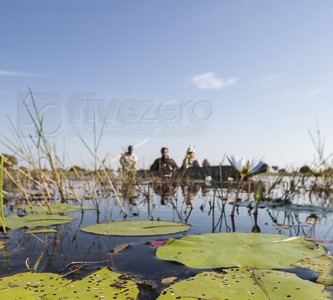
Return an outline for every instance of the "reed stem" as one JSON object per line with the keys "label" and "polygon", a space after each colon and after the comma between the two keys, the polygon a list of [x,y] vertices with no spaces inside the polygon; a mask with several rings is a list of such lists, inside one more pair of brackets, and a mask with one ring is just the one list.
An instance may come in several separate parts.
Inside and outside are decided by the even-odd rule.
{"label": "reed stem", "polygon": [[6,231],[5,215],[5,212],[3,200],[3,179],[4,161],[3,156],[0,156],[0,201],[1,213],[1,217],[0,219],[4,234],[8,233]]}
{"label": "reed stem", "polygon": [[232,209],[231,214],[232,218],[234,215],[235,209],[236,207],[239,194],[242,182],[243,182],[244,176],[241,176],[240,180],[239,181],[238,187],[236,193],[235,198]]}

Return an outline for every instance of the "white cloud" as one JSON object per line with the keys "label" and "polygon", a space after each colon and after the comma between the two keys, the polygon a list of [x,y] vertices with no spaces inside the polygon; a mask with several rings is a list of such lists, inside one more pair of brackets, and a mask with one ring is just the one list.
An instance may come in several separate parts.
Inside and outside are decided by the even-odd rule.
{"label": "white cloud", "polygon": [[215,73],[213,72],[206,72],[204,73],[192,76],[191,81],[191,83],[197,87],[198,89],[209,90],[216,90],[232,85],[236,83],[238,79],[236,78],[227,78],[225,79],[217,77]]}
{"label": "white cloud", "polygon": [[288,91],[283,94],[284,97],[291,98],[301,97],[302,98],[311,98],[319,95],[323,93],[325,91],[322,89],[316,88],[318,89],[309,89],[305,90],[299,89],[293,89]]}
{"label": "white cloud", "polygon": [[28,77],[35,76],[35,74],[29,73],[28,72],[14,71],[0,69],[0,78],[1,76],[4,77]]}

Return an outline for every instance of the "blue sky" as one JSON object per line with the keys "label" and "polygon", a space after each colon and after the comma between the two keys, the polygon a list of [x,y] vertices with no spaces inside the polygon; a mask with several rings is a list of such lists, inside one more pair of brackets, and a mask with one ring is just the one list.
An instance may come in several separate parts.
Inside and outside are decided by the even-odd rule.
{"label": "blue sky", "polygon": [[[45,115],[45,126],[59,156],[64,156],[66,165],[79,164],[89,168],[92,158],[78,136],[78,132],[92,148],[94,143],[93,125],[105,131],[98,150],[99,157],[107,156],[112,166],[116,166],[114,157],[130,144],[139,145],[135,150],[140,159],[139,167],[148,167],[159,154],[162,146],[169,147],[171,156],[180,164],[187,147],[194,144],[199,161],[207,158],[214,164],[220,163],[225,155],[235,154],[263,158],[270,165],[297,167],[313,161],[316,155],[308,130],[315,133],[318,125],[322,136],[326,138],[326,154],[333,152],[333,98],[333,41],[331,37],[333,26],[333,2],[309,0],[283,1],[246,0],[232,1],[175,0],[161,1],[0,1],[0,100],[1,106],[0,133],[10,137],[8,117],[28,136],[30,128],[21,101],[30,86]],[[0,152],[10,152],[1,143]]]}

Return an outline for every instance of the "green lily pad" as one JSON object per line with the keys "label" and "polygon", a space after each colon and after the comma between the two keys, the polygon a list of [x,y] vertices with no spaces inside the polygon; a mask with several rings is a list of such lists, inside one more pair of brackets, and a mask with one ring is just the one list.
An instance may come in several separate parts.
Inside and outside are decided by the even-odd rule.
{"label": "green lily pad", "polygon": [[158,299],[220,299],[237,300],[252,299],[256,300],[279,299],[306,299],[317,300],[330,299],[329,293],[324,290],[324,286],[300,279],[294,274],[283,272],[268,270],[255,271],[244,268],[227,269],[226,274],[211,272],[204,272],[186,280],[175,283],[162,291]]}
{"label": "green lily pad", "polygon": [[[49,206],[52,213],[64,213],[68,212],[81,211],[81,206],[77,205],[73,205],[66,203],[62,203],[59,202],[55,203],[50,203]],[[21,204],[16,207],[23,209],[28,212],[43,213],[48,213],[48,209],[46,205],[42,205],[44,206],[42,207],[39,205],[34,204],[31,208],[29,205],[25,204]],[[84,210],[92,210],[95,208],[91,207],[83,207]]]}
{"label": "green lily pad", "polygon": [[248,267],[259,269],[284,268],[289,268],[291,264],[306,258],[319,256],[325,254],[324,248],[306,240],[302,237],[290,238],[281,235],[273,234],[243,233],[213,233],[193,236],[187,236],[177,240],[173,239],[169,239],[165,245],[158,248],[156,253],[157,257],[161,259],[179,262],[191,268]]}
{"label": "green lily pad", "polygon": [[11,229],[16,229],[25,227],[32,228],[43,226],[44,227],[55,225],[64,224],[72,221],[73,219],[72,217],[55,215],[37,214],[29,214],[23,217],[20,217],[16,215],[12,215],[7,217],[5,217],[6,222],[6,226]]}
{"label": "green lily pad", "polygon": [[141,221],[127,221],[115,222],[96,224],[81,228],[81,230],[91,233],[107,235],[124,236],[142,236],[163,235],[176,233],[181,232],[188,230],[190,226],[186,224],[166,221],[152,221],[145,220]]}
{"label": "green lily pad", "polygon": [[59,275],[50,273],[41,273],[24,272],[16,275],[5,277],[0,278],[0,294],[2,299],[25,299],[29,300],[36,299],[53,291],[67,284],[71,281],[62,278]]}
{"label": "green lily pad", "polygon": [[329,255],[323,255],[323,256],[312,258],[308,258],[304,259],[299,262],[298,261],[295,265],[300,267],[309,269],[315,272],[319,275],[319,277],[316,282],[326,285],[333,285],[333,257]]}
{"label": "green lily pad", "polygon": [[0,289],[1,299],[25,299],[29,300],[42,299],[102,299],[136,299],[139,291],[135,282],[131,280],[124,280],[119,278],[122,274],[110,271],[106,268],[104,268],[78,281],[72,281],[65,279],[58,275],[49,273],[34,273],[28,272],[6,277],[0,278]]}
{"label": "green lily pad", "polygon": [[83,280],[74,281],[67,285],[56,290],[47,296],[42,298],[46,300],[61,299],[63,300],[68,299],[136,299],[138,295],[139,291],[135,282],[128,279],[122,279],[118,278],[123,274],[113,272],[106,268],[100,270],[82,279]]}

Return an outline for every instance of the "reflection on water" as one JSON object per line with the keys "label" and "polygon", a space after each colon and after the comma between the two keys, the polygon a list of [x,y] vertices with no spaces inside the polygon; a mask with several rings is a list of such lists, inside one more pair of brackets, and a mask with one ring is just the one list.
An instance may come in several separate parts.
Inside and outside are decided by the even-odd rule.
{"label": "reflection on water", "polygon": [[[230,215],[234,194],[232,190],[216,188],[203,182],[185,181],[180,184],[167,178],[166,180],[158,180],[145,184],[137,185],[130,181],[124,182],[116,187],[128,216],[127,220],[165,220],[188,223],[192,226],[188,232],[166,236],[144,237],[121,237],[94,235],[80,231],[80,227],[92,224],[119,220],[123,220],[123,214],[114,196],[110,195],[100,201],[100,215],[93,211],[67,213],[76,219],[72,222],[65,225],[53,226],[55,233],[39,234],[26,234],[24,229],[9,231],[4,250],[0,250],[1,256],[1,275],[20,272],[28,268],[40,272],[59,272],[71,277],[82,276],[93,271],[98,267],[107,266],[123,272],[130,272],[156,279],[166,275],[163,270],[168,270],[169,277],[172,272],[189,272],[187,268],[154,259],[154,250],[144,242],[155,240],[162,240],[172,237],[177,238],[187,235],[214,232],[229,232],[233,231],[244,232],[278,233],[290,236],[310,236],[333,241],[333,207],[307,206],[301,206],[292,204],[280,205],[279,202],[263,201],[259,208],[258,215],[253,215],[253,194],[249,200],[247,191],[243,191],[240,195],[242,200],[237,207],[235,217],[231,219]],[[135,249],[140,249],[141,270],[136,267],[134,261],[130,266],[128,255],[136,256]],[[124,243],[131,244],[125,251],[116,256],[111,253],[114,248]],[[90,200],[84,200],[84,206],[93,206],[94,202]],[[332,251],[332,244],[326,244],[328,251]]]}
{"label": "reflection on water", "polygon": [[172,199],[175,195],[177,191],[177,183],[171,178],[166,178],[163,180],[157,180],[152,183],[152,187],[155,193],[159,196],[160,196],[161,202],[160,200],[161,205],[167,205],[170,201],[172,204]]}

